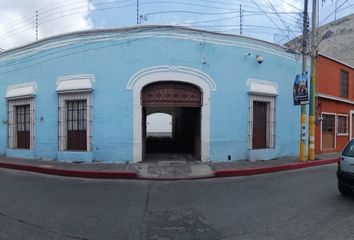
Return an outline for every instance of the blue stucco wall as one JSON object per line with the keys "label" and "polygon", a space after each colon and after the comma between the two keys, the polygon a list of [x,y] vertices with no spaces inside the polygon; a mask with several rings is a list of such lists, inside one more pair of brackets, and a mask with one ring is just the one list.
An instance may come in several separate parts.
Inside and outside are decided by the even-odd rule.
{"label": "blue stucco wall", "polygon": [[[143,29],[135,28],[124,31],[101,31],[61,36],[0,54],[0,154],[22,157],[52,159],[67,161],[95,161],[116,162],[133,161],[133,122],[132,91],[126,89],[127,83],[132,76],[141,69],[161,65],[185,66],[199,70],[209,75],[216,82],[217,90],[211,93],[211,118],[210,161],[226,161],[229,154],[234,159],[269,159],[281,156],[293,156],[298,154],[300,108],[292,106],[292,87],[294,76],[300,72],[301,62],[283,49],[272,44],[241,37],[220,35],[183,29],[169,28],[149,28]],[[96,81],[93,86],[93,123],[92,152],[88,153],[58,152],[58,96],[56,92],[56,77],[78,74],[94,74]],[[31,151],[7,149],[7,102],[5,98],[7,85],[36,81],[38,88],[35,99],[36,112],[35,123],[35,148]],[[278,85],[278,95],[276,99],[276,107],[275,148],[260,150],[248,150],[249,101],[247,79],[258,79],[273,82]],[[264,57],[264,63],[258,64],[254,58],[259,54]],[[226,40],[228,43],[214,41],[215,40]],[[206,37],[214,40],[205,42]],[[233,41],[238,44],[228,44]]]}

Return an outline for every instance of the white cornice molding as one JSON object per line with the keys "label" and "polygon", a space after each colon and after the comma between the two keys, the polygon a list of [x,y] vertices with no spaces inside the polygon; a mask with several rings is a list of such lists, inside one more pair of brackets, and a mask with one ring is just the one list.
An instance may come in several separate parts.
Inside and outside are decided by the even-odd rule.
{"label": "white cornice molding", "polygon": [[27,83],[23,83],[11,85],[7,87],[5,98],[9,99],[18,98],[31,97],[36,95],[36,92],[38,88],[37,82],[25,82]]}
{"label": "white cornice molding", "polygon": [[253,79],[248,79],[246,83],[249,88],[249,93],[252,94],[257,94],[274,96],[278,95],[278,87],[277,83],[263,80]]}
{"label": "white cornice molding", "polygon": [[126,29],[125,31],[120,29],[103,31],[81,32],[64,35],[50,38],[18,48],[6,51],[0,54],[0,62],[3,60],[11,60],[33,54],[37,52],[65,46],[73,44],[86,43],[90,42],[95,43],[105,41],[120,40],[118,41],[137,39],[165,38],[189,40],[199,42],[228,46],[233,46],[247,49],[248,50],[258,51],[279,56],[291,60],[296,61],[298,60],[294,54],[286,52],[286,50],[280,46],[260,40],[234,35],[225,35],[208,32],[202,32],[190,29],[166,28],[151,27],[147,29],[142,28],[140,32],[135,29]]}
{"label": "white cornice molding", "polygon": [[317,93],[316,96],[319,97],[332,100],[337,101],[343,102],[345,103],[354,104],[354,101],[347,99],[342,98],[330,95],[321,93]]}
{"label": "white cornice molding", "polygon": [[81,74],[79,75],[73,75],[59,76],[57,79],[56,83],[57,87],[56,90],[58,93],[63,92],[69,92],[88,91],[92,91],[93,89],[93,84],[95,81],[95,76],[92,74]]}
{"label": "white cornice molding", "polygon": [[171,81],[177,81],[185,79],[188,83],[188,79],[191,75],[203,81],[209,85],[209,87],[212,91],[216,91],[216,84],[210,76],[203,72],[192,68],[181,66],[159,65],[161,66],[155,66],[143,69],[134,74],[129,80],[127,84],[126,89],[131,90],[133,89],[135,83],[140,79],[146,76],[157,74],[165,74],[164,79]]}

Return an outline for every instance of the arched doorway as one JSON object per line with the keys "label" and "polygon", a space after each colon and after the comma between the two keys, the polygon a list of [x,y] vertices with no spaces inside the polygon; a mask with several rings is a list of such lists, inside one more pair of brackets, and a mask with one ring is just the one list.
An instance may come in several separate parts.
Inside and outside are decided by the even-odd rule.
{"label": "arched doorway", "polygon": [[211,104],[212,92],[217,90],[216,82],[206,73],[196,69],[184,66],[158,65],[141,69],[132,75],[128,82],[127,81],[126,89],[132,91],[133,115],[133,132],[132,153],[134,162],[138,162],[142,161],[143,146],[142,139],[143,132],[142,131],[142,123],[143,119],[142,116],[141,93],[143,88],[148,84],[158,82],[169,80],[176,82],[189,83],[199,88],[203,94],[201,110],[201,160],[207,163],[210,159],[210,126]]}
{"label": "arched doorway", "polygon": [[[142,154],[143,160],[147,160],[164,158],[168,159],[181,160],[201,159],[201,118],[202,92],[197,86],[188,83],[168,81],[153,82],[144,86],[141,92],[142,118]],[[155,113],[165,113],[171,115],[172,133],[171,137],[159,135],[151,136],[147,136],[147,124],[146,120],[147,116]]]}

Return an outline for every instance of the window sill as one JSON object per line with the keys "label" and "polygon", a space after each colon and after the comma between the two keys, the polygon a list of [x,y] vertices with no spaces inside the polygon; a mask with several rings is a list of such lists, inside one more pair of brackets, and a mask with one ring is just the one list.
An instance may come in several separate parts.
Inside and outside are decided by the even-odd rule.
{"label": "window sill", "polygon": [[350,134],[346,133],[337,133],[337,136],[348,136]]}
{"label": "window sill", "polygon": [[65,152],[74,153],[78,152],[81,153],[90,152],[92,151],[82,150],[63,150],[59,152]]}

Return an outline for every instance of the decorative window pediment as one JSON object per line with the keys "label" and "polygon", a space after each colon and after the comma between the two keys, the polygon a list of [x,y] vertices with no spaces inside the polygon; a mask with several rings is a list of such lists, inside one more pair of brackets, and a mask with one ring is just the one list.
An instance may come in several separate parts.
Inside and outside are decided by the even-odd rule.
{"label": "decorative window pediment", "polygon": [[258,80],[253,79],[249,79],[247,82],[247,84],[249,87],[249,92],[250,94],[265,95],[274,96],[278,95],[278,88],[276,83],[268,81]]}
{"label": "decorative window pediment", "polygon": [[6,93],[5,98],[9,99],[24,98],[32,97],[36,95],[36,91],[38,87],[36,82],[27,82],[29,83],[25,83],[8,86]]}
{"label": "decorative window pediment", "polygon": [[95,80],[94,75],[72,75],[74,76],[70,76],[58,77],[57,82],[57,86],[56,90],[58,93],[75,92],[88,92],[93,90],[93,82],[95,82]]}

